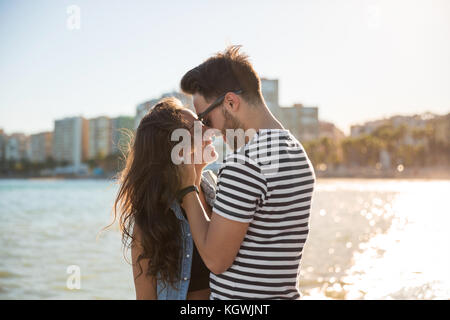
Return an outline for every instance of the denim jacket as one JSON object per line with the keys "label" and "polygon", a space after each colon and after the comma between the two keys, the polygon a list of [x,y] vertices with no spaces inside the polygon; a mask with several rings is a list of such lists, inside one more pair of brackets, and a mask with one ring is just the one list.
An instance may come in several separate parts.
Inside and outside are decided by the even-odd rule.
{"label": "denim jacket", "polygon": [[[182,248],[181,265],[179,279],[174,285],[166,284],[160,280],[157,281],[157,296],[158,300],[186,300],[190,281],[193,250],[194,243],[192,237],[189,224],[182,212],[180,204],[175,200],[170,207],[180,221],[181,225],[182,235],[181,239],[183,243]],[[204,170],[202,176],[201,187],[205,195],[205,199],[211,207],[215,197],[215,176],[210,170]]]}

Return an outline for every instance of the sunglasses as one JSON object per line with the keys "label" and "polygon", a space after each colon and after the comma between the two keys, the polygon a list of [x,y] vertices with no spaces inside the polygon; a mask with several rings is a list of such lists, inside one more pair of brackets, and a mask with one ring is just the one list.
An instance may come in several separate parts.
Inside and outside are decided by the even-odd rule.
{"label": "sunglasses", "polygon": [[[198,120],[200,120],[205,126],[210,127],[210,123],[209,119],[207,119],[205,120],[206,115],[212,111],[214,109],[222,104],[224,100],[226,95],[228,92],[218,98],[204,111],[198,114],[197,113]],[[243,92],[243,90],[239,89],[240,90],[231,91],[232,93],[237,94],[242,94]]]}

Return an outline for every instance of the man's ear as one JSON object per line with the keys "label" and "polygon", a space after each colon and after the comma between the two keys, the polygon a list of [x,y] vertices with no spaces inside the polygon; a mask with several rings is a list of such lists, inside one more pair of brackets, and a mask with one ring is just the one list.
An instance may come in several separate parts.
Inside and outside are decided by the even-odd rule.
{"label": "man's ear", "polygon": [[228,110],[229,112],[234,113],[238,112],[238,109],[239,111],[241,101],[239,96],[232,92],[230,92],[226,94],[224,101],[225,106]]}

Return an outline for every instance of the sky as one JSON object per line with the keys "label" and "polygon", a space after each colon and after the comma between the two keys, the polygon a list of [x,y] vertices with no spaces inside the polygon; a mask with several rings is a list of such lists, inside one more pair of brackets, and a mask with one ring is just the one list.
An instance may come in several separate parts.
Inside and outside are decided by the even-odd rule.
{"label": "sky", "polygon": [[[240,44],[261,77],[279,79],[280,105],[287,106],[297,103],[319,107],[319,119],[332,122],[348,134],[350,125],[397,114],[414,114],[428,111],[443,114],[450,112],[450,0],[344,0],[272,1],[258,0],[236,1],[176,1],[30,0],[0,0],[0,125],[7,133],[22,132],[30,134],[53,129],[55,119],[81,115],[86,117],[134,115],[137,104],[177,88],[184,73],[231,44]],[[73,11],[72,6],[79,10],[79,15]]]}

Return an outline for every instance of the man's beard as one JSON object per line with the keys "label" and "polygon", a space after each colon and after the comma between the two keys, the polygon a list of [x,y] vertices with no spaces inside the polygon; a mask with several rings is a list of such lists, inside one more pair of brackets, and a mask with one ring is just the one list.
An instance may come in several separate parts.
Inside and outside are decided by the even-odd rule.
{"label": "man's beard", "polygon": [[[235,130],[242,129],[238,131],[242,131],[244,130],[243,125],[238,119],[233,116],[224,108],[222,108],[222,113],[225,119],[225,122],[223,127],[221,130],[223,137],[226,137],[226,130],[233,130],[234,132],[238,132]],[[242,141],[240,144],[238,140],[238,139],[235,135],[231,141],[228,140],[230,139],[225,139],[226,142],[229,147],[234,151],[242,146]],[[245,137],[244,140],[245,142]]]}

